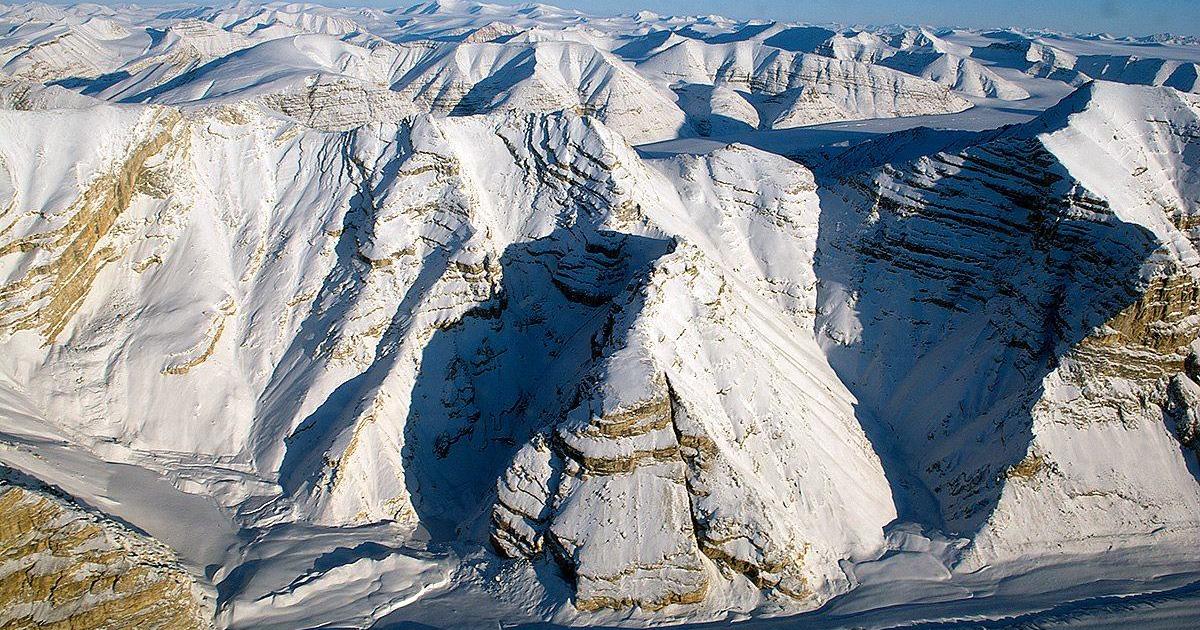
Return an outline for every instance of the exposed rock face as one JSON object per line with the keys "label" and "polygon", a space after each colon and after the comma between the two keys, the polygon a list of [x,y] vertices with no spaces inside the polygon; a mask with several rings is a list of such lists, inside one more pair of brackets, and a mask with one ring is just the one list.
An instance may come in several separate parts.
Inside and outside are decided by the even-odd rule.
{"label": "exposed rock face", "polygon": [[0,487],[0,626],[7,628],[118,628],[195,629],[210,628],[211,612],[201,605],[191,577],[178,565],[169,549],[112,521],[90,513],[56,496],[4,483]]}
{"label": "exposed rock face", "polygon": [[1183,446],[1192,450],[1200,462],[1200,414],[1200,387],[1194,379],[1196,373],[1192,373],[1178,374],[1171,378],[1168,391],[1167,418],[1174,421],[1173,431]]}
{"label": "exposed rock face", "polygon": [[[168,143],[179,117],[174,111],[162,110],[152,112],[143,123],[147,128],[144,138],[126,149],[126,155],[107,172],[98,176],[66,212],[69,217],[61,226],[13,239],[0,247],[0,256],[31,252],[43,261],[0,287],[0,298],[12,306],[3,310],[1,323],[9,333],[27,329],[40,329],[48,345],[52,343],[88,293],[96,275],[120,254],[110,245],[109,233],[118,222],[135,194],[151,192],[147,187],[155,186],[147,165]],[[39,217],[27,215],[14,217],[13,227],[19,223],[37,225]],[[35,300],[22,300],[31,294]]]}
{"label": "exposed rock face", "polygon": [[[585,610],[639,606],[653,610],[673,603],[694,603],[704,598],[709,581],[693,528],[685,470],[673,418],[670,390],[662,373],[655,370],[653,359],[635,346],[625,346],[606,361],[588,381],[596,383],[596,391],[574,410],[547,436],[540,436],[521,450],[498,487],[499,496],[493,512],[493,542],[508,556],[534,555],[546,547],[576,579],[576,607]],[[602,342],[611,348],[621,346],[612,339]],[[624,506],[655,506],[629,511]]]}
{"label": "exposed rock face", "polygon": [[343,80],[327,80],[319,75],[311,78],[307,86],[295,92],[275,94],[264,96],[263,101],[267,106],[295,119],[312,128],[328,131],[348,130],[372,121],[398,120],[418,114],[421,110],[413,102],[398,94],[381,86],[376,86]]}
{"label": "exposed rock face", "polygon": [[504,22],[492,22],[470,31],[462,40],[465,43],[485,43],[508,37],[520,32],[516,27]]}
{"label": "exposed rock face", "polygon": [[979,97],[991,97],[1006,100],[1021,100],[1031,97],[1027,90],[1016,84],[1001,77],[975,60],[948,53],[913,51],[915,52],[900,52],[879,62],[882,65],[928,79],[961,93]]}
{"label": "exposed rock face", "polygon": [[1057,47],[1052,40],[1019,38],[1012,41],[992,44],[976,53],[978,57],[1019,69],[1032,76],[1049,78],[1079,85],[1093,79],[1137,85],[1164,86],[1195,93],[1200,89],[1200,64],[1187,60],[1155,58],[1151,55],[1133,54],[1073,54]]}
{"label": "exposed rock face", "polygon": [[[744,432],[769,431],[778,441],[728,440],[718,416],[712,415],[706,399],[686,400],[697,378],[727,378],[717,366],[684,366],[660,343],[661,308],[680,309],[679,300],[696,293],[708,306],[694,306],[695,317],[723,321],[722,280],[686,249],[678,255],[662,261],[646,287],[647,294],[623,309],[624,317],[639,313],[628,337],[608,341],[608,357],[590,380],[592,393],[548,434],[539,437],[521,450],[500,483],[493,515],[493,543],[508,556],[534,556],[547,550],[576,580],[578,608],[639,606],[647,609],[702,600],[715,569],[743,575],[759,587],[814,605],[845,586],[822,558],[871,544],[869,530],[853,533],[841,542],[805,522],[816,506],[793,505],[803,516],[799,522],[788,518],[789,504],[797,499],[771,487],[768,477],[812,474],[780,461],[776,470],[746,469],[745,457],[787,457],[796,447],[782,431],[804,429],[772,427],[774,410],[759,420],[736,416]],[[855,491],[880,492],[864,482],[861,489],[848,488],[847,500],[856,501]],[[668,378],[678,378],[686,389],[677,392]],[[869,458],[862,463],[838,462],[847,468],[872,463]],[[731,405],[744,394],[727,391]],[[886,518],[886,501],[876,518]],[[819,550],[806,559],[810,546]]]}
{"label": "exposed rock face", "polygon": [[[814,606],[849,586],[834,559],[869,552],[878,542],[879,527],[894,516],[877,459],[868,452],[847,397],[827,368],[810,359],[817,351],[811,338],[781,338],[774,331],[812,326],[811,264],[815,242],[812,182],[802,170],[777,190],[744,187],[748,173],[777,167],[736,146],[704,158],[682,159],[662,166],[690,198],[691,230],[722,224],[730,239],[751,233],[792,256],[766,256],[753,267],[727,267],[717,261],[743,259],[751,252],[684,242],[673,254],[659,259],[643,290],[626,299],[609,328],[616,331],[602,346],[604,360],[581,386],[581,403],[519,452],[500,483],[493,515],[493,543],[508,556],[533,556],[547,552],[575,575],[578,607],[658,606],[701,599],[706,586],[732,575],[802,606]],[[802,447],[818,436],[830,441],[830,451],[814,452]],[[833,493],[825,499],[802,491],[814,483]],[[779,378],[753,377],[752,364]],[[665,506],[648,518],[643,505]],[[845,527],[852,511],[863,526]]]}
{"label": "exposed rock face", "polygon": [[465,43],[455,47],[435,50],[394,81],[391,88],[429,111],[462,115],[496,111],[544,112],[571,109],[594,115],[635,144],[668,139],[685,130],[684,116],[665,89],[652,84],[615,56],[581,43],[552,41],[510,45],[483,43]]}
{"label": "exposed rock face", "polygon": [[[663,82],[692,90],[694,86],[723,86],[756,95],[755,105],[761,122],[754,124],[748,119],[742,120],[753,128],[784,128],[863,118],[906,116],[957,112],[971,108],[971,103],[932,82],[876,65],[809,54],[788,52],[750,41],[716,45],[686,39],[637,63],[638,71]],[[689,114],[703,116],[702,103],[693,101]],[[721,106],[715,102],[710,107],[715,111]],[[721,93],[713,91],[714,100]]]}
{"label": "exposed rock face", "polygon": [[1019,69],[1032,76],[1062,81],[1076,86],[1084,84],[1089,80],[1088,76],[1074,69],[1077,60],[1076,56],[1040,41],[1022,38],[1011,41],[993,43],[975,53],[979,58],[988,60]]}
{"label": "exposed rock face", "polygon": [[[752,128],[783,128],[843,120],[959,112],[971,104],[932,81],[874,64],[877,56],[849,59],[780,50],[759,40],[724,42],[672,37],[646,49],[632,66],[609,48],[617,40],[602,31],[561,32],[502,21],[476,23],[430,38],[394,33],[395,27],[420,31],[420,20],[376,22],[370,29],[348,19],[280,8],[261,11],[222,9],[165,13],[152,19],[155,37],[143,42],[137,28],[115,38],[69,22],[22,33],[31,42],[0,52],[1,66],[18,79],[45,81],[106,101],[188,106],[261,99],[274,109],[320,129],[343,130],[364,122],[385,122],[418,112],[460,116],[491,112],[547,112],[570,109],[596,116],[634,144],[666,140],[682,135],[720,133],[725,110]],[[937,66],[929,76],[949,86],[1007,96],[985,69],[961,61]],[[670,90],[691,90],[681,102]],[[748,100],[729,91],[748,91]]]}
{"label": "exposed rock face", "polygon": [[37,110],[64,107],[74,108],[87,107],[97,104],[94,99],[58,86],[47,86],[37,82],[0,77],[0,105],[3,109],[24,110]]}
{"label": "exposed rock face", "polygon": [[[1110,84],[1092,84],[1046,114],[1066,118],[1068,125],[1039,136],[1044,145],[1058,156],[1073,179],[1106,200],[1115,221],[1138,226],[1153,238],[1154,247],[1141,266],[1131,295],[1121,301],[1122,307],[1072,348],[1043,384],[1044,393],[1033,409],[1033,446],[1056,465],[1033,483],[1007,486],[996,512],[977,539],[973,561],[993,553],[1022,552],[1048,540],[1073,541],[1076,548],[1094,549],[1158,531],[1195,532],[1200,495],[1194,464],[1187,461],[1187,430],[1185,394],[1190,346],[1200,333],[1197,305],[1197,239],[1188,225],[1196,211],[1195,192],[1199,183],[1192,162],[1197,150],[1195,129],[1200,128],[1200,99],[1168,89],[1124,88]],[[1098,464],[1084,452],[1110,452],[1122,454]],[[1122,452],[1122,445],[1135,443],[1154,456]],[[1037,537],[1029,536],[1027,522],[1047,522]],[[1032,500],[1034,493],[1052,500]]]}
{"label": "exposed rock face", "polygon": [[[696,603],[705,597],[709,578],[694,534],[684,465],[673,429],[670,400],[662,376],[645,372],[621,377],[646,378],[650,398],[622,405],[613,396],[630,397],[630,392],[611,392],[574,410],[551,437],[539,439],[518,456],[518,462],[503,481],[493,516],[497,545],[510,556],[525,555],[545,544],[576,580],[576,607],[583,610],[637,606],[652,610],[674,603]],[[515,504],[527,503],[529,481],[534,490],[554,486],[554,496],[542,495],[533,515],[525,516]],[[613,505],[652,506],[617,518],[596,520]],[[536,518],[553,504],[553,517]],[[535,466],[525,469],[523,459]],[[649,360],[639,365],[650,368]]]}
{"label": "exposed rock face", "polygon": [[121,65],[120,54],[105,45],[110,37],[63,15],[61,21],[36,23],[24,33],[28,40],[16,42],[7,42],[0,52],[0,70],[16,79],[39,83],[79,76],[93,78],[113,70]]}
{"label": "exposed rock face", "polygon": [[[117,142],[70,148],[65,141],[38,145],[48,155],[83,154],[79,184],[47,198],[21,197],[45,211],[18,215],[7,237],[5,306],[13,323],[58,312],[35,304],[71,304],[50,326],[9,326],[6,346],[42,368],[21,385],[48,414],[80,418],[68,428],[139,452],[187,454],[258,481],[258,496],[233,496],[231,507],[255,506],[248,517],[347,525],[391,520],[424,527],[435,540],[487,541],[497,478],[511,479],[497,509],[495,538],[510,554],[532,555],[549,547],[574,577],[580,609],[694,602],[734,578],[813,606],[850,586],[837,561],[874,552],[894,511],[878,461],[857,424],[851,403],[811,338],[782,332],[812,328],[817,201],[811,174],[790,162],[742,146],[664,163],[656,171],[597,119],[572,114],[431,118],[324,134],[241,105],[190,113],[158,108],[87,111],[75,122]],[[62,123],[46,114],[9,112],[0,125],[21,126],[33,143]],[[77,267],[97,250],[106,254],[91,274],[67,273],[70,283],[26,282],[32,270]],[[95,406],[68,411],[57,392],[81,388],[104,392]],[[33,191],[54,169],[13,170],[9,186]],[[26,144],[5,144],[5,164],[21,165]],[[105,211],[101,230],[79,232],[71,225]],[[130,343],[149,350],[113,361]],[[188,408],[192,423],[174,422],[179,408]],[[193,483],[226,484],[225,473]]]}
{"label": "exposed rock face", "polygon": [[[1178,161],[1193,153],[1198,106],[1187,94],[1106,86],[1087,87],[1037,121],[1000,134],[986,134],[967,150],[933,155],[856,176],[829,195],[828,211],[844,210],[822,248],[832,252],[818,267],[823,293],[818,322],[835,368],[869,410],[888,421],[879,429],[906,449],[895,474],[919,478],[930,494],[899,499],[900,504],[937,506],[946,528],[976,537],[967,564],[1029,552],[1048,542],[1088,550],[1165,527],[1182,533],[1195,529],[1200,491],[1172,433],[1188,440],[1189,380],[1180,373],[1198,332],[1196,248],[1191,234],[1176,227],[1196,210],[1189,196],[1197,186],[1190,166]],[[1171,181],[1147,179],[1143,160],[1170,160]],[[899,337],[919,350],[903,358],[890,344]],[[1127,443],[1156,455],[1124,455]]]}

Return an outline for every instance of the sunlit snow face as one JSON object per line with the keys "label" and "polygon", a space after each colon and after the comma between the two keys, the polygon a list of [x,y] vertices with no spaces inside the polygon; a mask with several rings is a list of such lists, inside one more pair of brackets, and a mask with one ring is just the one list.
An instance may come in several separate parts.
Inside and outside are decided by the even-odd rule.
{"label": "sunlit snow face", "polygon": [[[794,622],[899,625],[967,616],[1058,623],[1055,604],[1069,600],[1071,621],[1192,601],[1200,508],[1198,162],[1200,44],[1184,36],[1069,35],[1048,30],[818,25],[819,2],[800,23],[769,16],[666,16],[686,8],[594,15],[568,8],[442,0],[392,9],[244,3],[213,7],[0,6],[6,26],[0,69],[0,431],[0,525],[21,558],[19,594],[0,593],[0,624],[141,625],[169,617],[185,627],[481,627],[512,622],[642,626],[819,611]],[[885,22],[937,23],[955,7],[888,2]],[[1107,596],[1153,590],[1168,596],[1124,598],[1115,613]],[[1053,1],[1027,19],[1056,20]]]}

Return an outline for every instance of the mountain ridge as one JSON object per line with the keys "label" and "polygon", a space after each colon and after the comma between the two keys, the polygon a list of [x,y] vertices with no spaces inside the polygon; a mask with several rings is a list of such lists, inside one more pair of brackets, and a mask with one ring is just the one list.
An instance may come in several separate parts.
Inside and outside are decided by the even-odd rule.
{"label": "mountain ridge", "polygon": [[[55,52],[33,66],[10,46],[0,52],[0,195],[0,462],[13,476],[61,487],[65,514],[83,505],[107,536],[171,548],[161,569],[217,627],[377,626],[446,623],[452,609],[466,626],[506,622],[634,626],[715,621],[876,625],[1009,618],[1081,599],[1182,588],[1200,572],[1200,423],[1199,96],[1173,87],[1084,80],[1076,87],[980,56],[1001,34],[910,29],[842,30],[649,15],[603,18],[538,5],[519,8],[453,2],[389,11],[246,3],[182,11],[5,8],[7,17],[26,20],[9,38],[38,40],[63,28],[106,51],[85,74],[72,75]],[[963,58],[1029,94],[1013,102],[883,66],[926,55]],[[1036,36],[1076,59],[1131,43]],[[536,31],[575,28],[560,40]]]}

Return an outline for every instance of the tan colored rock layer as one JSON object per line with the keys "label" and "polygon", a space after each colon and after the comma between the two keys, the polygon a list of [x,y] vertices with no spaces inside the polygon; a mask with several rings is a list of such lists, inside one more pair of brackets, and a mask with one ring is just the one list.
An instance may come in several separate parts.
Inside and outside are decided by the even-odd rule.
{"label": "tan colored rock layer", "polygon": [[36,628],[83,630],[94,628],[119,629],[190,629],[210,627],[208,614],[194,596],[192,578],[175,563],[172,554],[163,546],[47,494],[14,486],[0,486],[0,629]]}
{"label": "tan colored rock layer", "polygon": [[1161,352],[1174,352],[1192,342],[1200,331],[1192,319],[1200,314],[1200,286],[1189,274],[1162,276],[1152,280],[1138,300],[1120,312],[1107,323],[1108,333],[1092,338],[1087,342],[1104,346],[1133,345]]}
{"label": "tan colored rock layer", "polygon": [[[52,344],[86,297],[95,278],[103,267],[118,258],[120,253],[105,245],[104,240],[120,216],[128,207],[135,193],[141,189],[147,161],[166,147],[181,119],[177,111],[165,110],[155,124],[157,129],[150,137],[134,147],[127,158],[113,172],[99,176],[84,192],[69,210],[70,218],[62,227],[9,242],[0,246],[0,257],[39,249],[55,251],[53,259],[34,267],[22,278],[0,288],[0,323],[13,332],[30,329],[42,329],[47,345]],[[33,295],[25,293],[32,288]]]}
{"label": "tan colored rock layer", "polygon": [[[510,557],[536,557],[546,550],[576,582],[575,608],[584,611],[638,607],[648,610],[703,601],[710,587],[702,555],[722,570],[744,575],[758,586],[801,601],[813,595],[801,573],[808,545],[798,540],[777,549],[758,549],[751,554],[733,551],[738,540],[751,540],[743,532],[730,530],[727,523],[698,509],[694,502],[705,483],[690,484],[688,478],[708,476],[713,460],[719,457],[718,447],[708,436],[682,433],[674,422],[678,402],[660,373],[650,379],[660,383],[662,393],[592,417],[586,425],[567,430],[563,427],[536,440],[518,457],[499,486],[499,496],[492,515],[492,542],[500,554]],[[596,563],[593,552],[581,554],[581,550],[604,539],[605,524],[586,529],[571,516],[581,502],[603,497],[607,509],[623,528],[621,538],[646,542],[641,536],[657,530],[626,510],[638,510],[635,504],[623,504],[621,488],[639,479],[663,492],[660,505],[675,506],[682,512],[664,518],[672,525],[655,534],[674,541],[661,556],[649,553],[626,563]],[[588,454],[595,444],[647,439],[661,430],[669,430],[675,438],[658,447],[630,449],[621,454]]]}

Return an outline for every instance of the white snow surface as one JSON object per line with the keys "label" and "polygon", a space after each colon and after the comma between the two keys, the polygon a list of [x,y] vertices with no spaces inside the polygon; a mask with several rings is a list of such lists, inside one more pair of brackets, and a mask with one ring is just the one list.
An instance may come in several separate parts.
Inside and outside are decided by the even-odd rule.
{"label": "white snow surface", "polygon": [[2,5],[0,13],[0,462],[167,544],[193,574],[222,628],[741,625],[748,627],[892,627],[900,624],[1178,627],[1200,623],[1200,223],[1200,43],[1191,40],[901,26],[862,28],[649,13],[604,17],[554,7],[441,0],[393,9],[246,2],[216,6]]}

